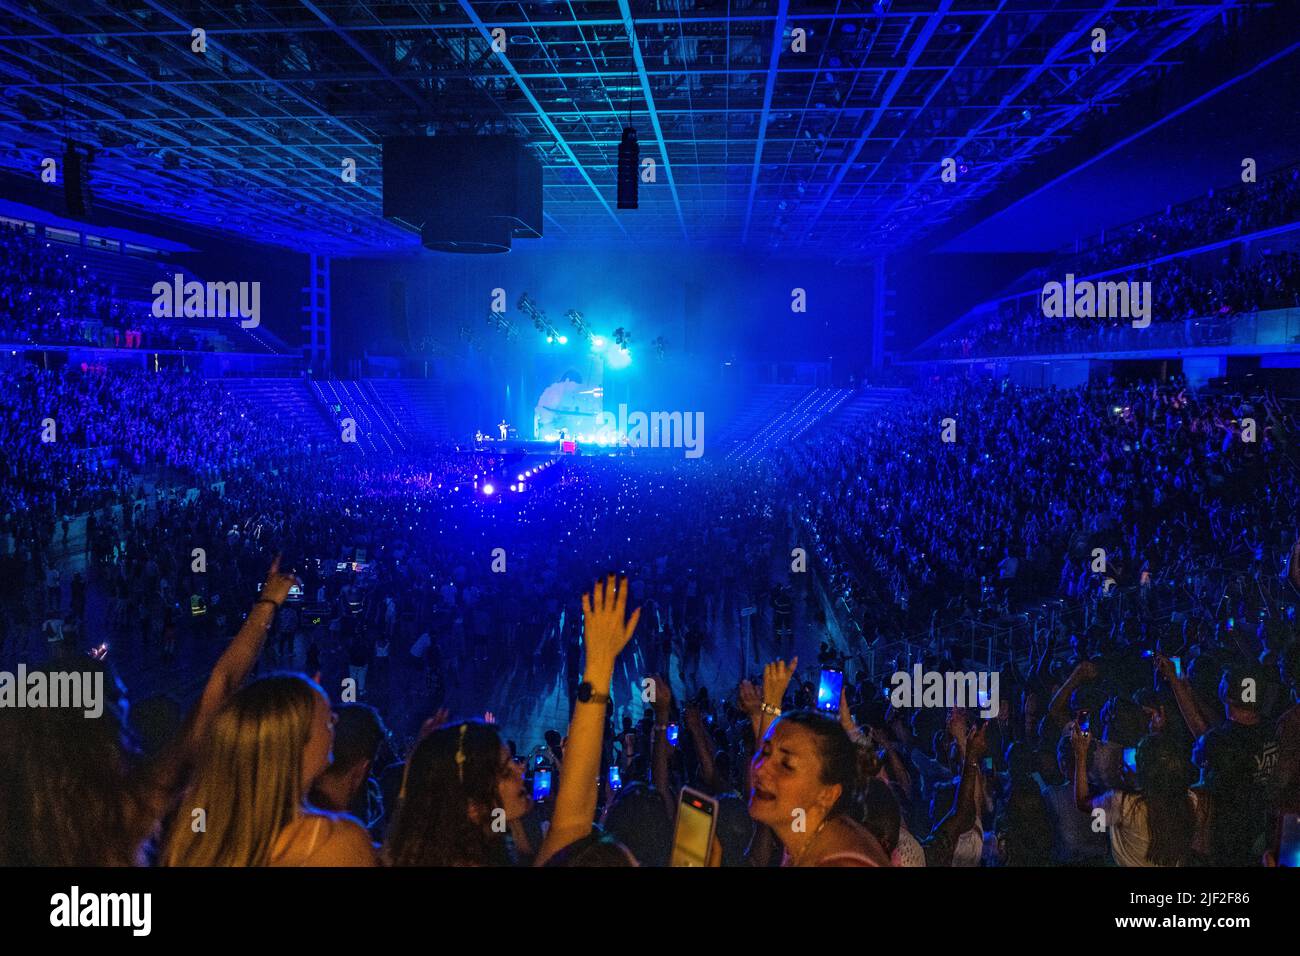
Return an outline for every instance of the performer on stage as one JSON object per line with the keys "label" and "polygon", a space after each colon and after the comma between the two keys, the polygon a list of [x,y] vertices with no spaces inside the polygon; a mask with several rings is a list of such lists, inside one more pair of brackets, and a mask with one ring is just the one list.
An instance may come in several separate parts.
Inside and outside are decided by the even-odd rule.
{"label": "performer on stage", "polygon": [[498,427],[500,434],[501,440],[504,441],[507,439],[509,425],[508,426],[504,419],[499,423]]}

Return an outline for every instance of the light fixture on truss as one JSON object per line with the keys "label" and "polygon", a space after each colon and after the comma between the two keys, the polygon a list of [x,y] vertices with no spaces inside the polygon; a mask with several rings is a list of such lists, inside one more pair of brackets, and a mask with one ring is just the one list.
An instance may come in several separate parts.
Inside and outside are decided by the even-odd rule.
{"label": "light fixture on truss", "polygon": [[587,340],[591,340],[591,333],[589,328],[586,324],[582,313],[574,309],[571,309],[566,312],[566,316],[580,338]]}

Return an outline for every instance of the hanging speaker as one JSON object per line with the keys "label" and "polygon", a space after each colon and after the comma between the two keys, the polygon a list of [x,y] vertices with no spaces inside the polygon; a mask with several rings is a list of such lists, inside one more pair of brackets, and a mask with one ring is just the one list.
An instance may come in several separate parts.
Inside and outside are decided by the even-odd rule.
{"label": "hanging speaker", "polygon": [[627,127],[623,131],[618,153],[617,196],[617,209],[638,209],[638,190],[639,146],[635,129]]}
{"label": "hanging speaker", "polygon": [[67,144],[63,156],[63,182],[66,214],[70,217],[83,220],[89,218],[91,210],[91,197],[89,183],[89,156],[84,156],[73,144]]}
{"label": "hanging speaker", "polygon": [[522,141],[510,136],[449,136],[427,137],[403,136],[383,140],[383,214],[386,219],[420,234],[423,246],[430,250],[452,253],[502,253],[510,251],[513,238],[537,238],[542,235],[543,217],[542,166]]}

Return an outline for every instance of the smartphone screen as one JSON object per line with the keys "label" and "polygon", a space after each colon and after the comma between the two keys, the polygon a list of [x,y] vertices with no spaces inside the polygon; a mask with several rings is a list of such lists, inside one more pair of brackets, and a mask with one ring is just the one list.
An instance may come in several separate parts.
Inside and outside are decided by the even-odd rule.
{"label": "smartphone screen", "polygon": [[679,729],[677,724],[674,723],[667,726],[667,740],[670,745],[676,746],[679,738]]}
{"label": "smartphone screen", "polygon": [[843,683],[843,673],[835,669],[822,669],[817,698],[817,707],[819,711],[834,713],[838,712]]}
{"label": "smartphone screen", "polygon": [[982,761],[983,770],[986,772],[993,772],[993,760],[992,756],[985,756]]}
{"label": "smartphone screen", "polygon": [[621,776],[619,768],[616,764],[609,767],[609,785],[610,789],[616,791],[621,789]]}
{"label": "smartphone screen", "polygon": [[682,788],[679,802],[675,833],[670,865],[676,867],[703,867],[707,866],[716,825],[717,803],[714,799],[688,788]]}
{"label": "smartphone screen", "polygon": [[1133,773],[1137,773],[1136,752],[1136,748],[1124,748],[1123,755],[1123,761],[1125,766]]}
{"label": "smartphone screen", "polygon": [[1090,716],[1088,711],[1080,711],[1077,716],[1077,725],[1081,733],[1085,735],[1090,734]]}
{"label": "smartphone screen", "polygon": [[1176,677],[1182,678],[1183,674],[1182,662],[1180,657],[1174,657],[1170,659],[1174,665]]}
{"label": "smartphone screen", "polygon": [[1279,867],[1300,867],[1300,814],[1289,813],[1283,814],[1281,822],[1278,861]]}
{"label": "smartphone screen", "polygon": [[533,790],[533,801],[538,802],[543,801],[549,796],[551,789],[551,770],[539,769],[534,773]]}

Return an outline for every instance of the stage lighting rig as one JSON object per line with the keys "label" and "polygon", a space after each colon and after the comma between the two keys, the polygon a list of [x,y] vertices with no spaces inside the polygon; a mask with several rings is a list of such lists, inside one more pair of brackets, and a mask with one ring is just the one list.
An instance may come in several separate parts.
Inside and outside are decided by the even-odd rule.
{"label": "stage lighting rig", "polygon": [[629,349],[632,339],[632,334],[622,327],[618,327],[613,334],[613,338],[616,344],[621,348],[625,350]]}
{"label": "stage lighting rig", "polygon": [[505,315],[497,312],[489,311],[487,318],[487,324],[491,327],[503,333],[508,341],[514,341],[518,335],[518,330],[516,324]]}
{"label": "stage lighting rig", "polygon": [[544,331],[545,319],[544,314],[535,304],[525,291],[520,297],[517,303],[517,308],[532,320],[535,327],[540,331]]}
{"label": "stage lighting rig", "polygon": [[562,337],[546,317],[544,312],[533,302],[527,293],[522,293],[516,307],[531,319],[535,328],[547,338],[548,343],[553,343]]}
{"label": "stage lighting rig", "polygon": [[657,336],[651,343],[652,348],[654,349],[657,356],[661,360],[665,358],[667,347],[667,343],[662,336]]}
{"label": "stage lighting rig", "polygon": [[589,340],[592,338],[590,330],[586,324],[582,313],[574,309],[570,309],[566,314],[567,317],[580,338],[584,340]]}

